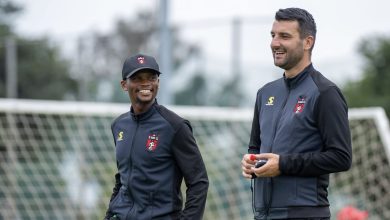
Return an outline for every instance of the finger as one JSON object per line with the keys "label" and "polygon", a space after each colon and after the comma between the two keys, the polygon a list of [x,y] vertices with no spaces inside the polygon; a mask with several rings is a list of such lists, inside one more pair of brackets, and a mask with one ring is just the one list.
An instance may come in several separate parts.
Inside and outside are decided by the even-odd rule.
{"label": "finger", "polygon": [[270,159],[274,157],[274,154],[272,153],[261,153],[263,154],[259,154],[257,158],[260,159]]}
{"label": "finger", "polygon": [[252,175],[248,174],[243,171],[242,173],[243,177],[248,178],[246,179],[251,179],[252,177]]}
{"label": "finger", "polygon": [[246,156],[248,157],[244,157],[242,161],[242,163],[245,163],[245,165],[254,165],[256,161],[254,160],[250,160],[250,156]]}
{"label": "finger", "polygon": [[255,164],[254,161],[250,161],[249,160],[249,164],[248,161],[247,161],[243,159],[241,162],[241,165],[244,166],[249,169]]}
{"label": "finger", "polygon": [[263,177],[267,174],[267,170],[264,166],[266,165],[263,166],[258,168],[253,167],[251,168],[251,172],[255,173],[257,176],[261,176]]}
{"label": "finger", "polygon": [[246,170],[242,170],[242,172],[249,176],[250,176],[254,173],[252,172],[249,170],[250,171]]}
{"label": "finger", "polygon": [[255,166],[253,164],[249,164],[245,163],[247,164],[242,164],[242,168],[243,167],[248,170],[251,170],[252,166],[253,167]]}
{"label": "finger", "polygon": [[248,166],[242,166],[242,171],[247,172],[245,173],[251,174],[252,172],[252,168],[251,170],[252,166],[246,167]]}

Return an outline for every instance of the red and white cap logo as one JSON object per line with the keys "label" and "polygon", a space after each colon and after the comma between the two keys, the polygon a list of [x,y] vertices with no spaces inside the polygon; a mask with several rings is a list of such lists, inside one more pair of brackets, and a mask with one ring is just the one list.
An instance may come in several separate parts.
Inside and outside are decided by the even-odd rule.
{"label": "red and white cap logo", "polygon": [[145,60],[145,58],[141,56],[142,57],[138,57],[137,59],[139,64],[144,64]]}

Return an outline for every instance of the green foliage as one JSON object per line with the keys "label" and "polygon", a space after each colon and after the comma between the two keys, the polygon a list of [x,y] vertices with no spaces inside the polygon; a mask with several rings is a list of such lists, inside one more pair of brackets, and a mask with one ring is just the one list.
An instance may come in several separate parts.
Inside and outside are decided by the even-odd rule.
{"label": "green foliage", "polygon": [[0,0],[0,24],[8,24],[12,18],[12,16],[17,14],[22,11],[22,7],[19,5],[9,0]]}
{"label": "green foliage", "polygon": [[[102,81],[107,82],[112,82],[113,94],[110,100],[104,100],[102,101],[129,102],[127,95],[121,90],[119,82],[121,79],[121,70],[124,59],[128,56],[140,52],[150,54],[157,57],[159,48],[158,23],[157,14],[152,11],[140,11],[134,18],[127,20],[122,18],[117,20],[113,31],[108,33],[102,33],[94,32],[87,36],[80,37],[79,46],[79,55],[82,59],[82,69],[89,74],[88,81],[88,88],[93,88],[96,90],[90,90],[88,97],[92,100],[101,100],[99,86],[93,86],[101,83]],[[173,70],[172,74],[186,74],[177,70],[186,64],[194,57],[198,56],[201,52],[198,46],[184,41],[180,37],[175,27],[171,28],[172,50],[172,60]],[[197,97],[201,96],[202,90],[193,90],[174,95],[180,99],[174,104],[180,104],[205,103],[200,100],[185,100],[190,98],[189,94],[193,95]],[[191,81],[187,87],[193,88],[197,87],[198,82]],[[193,80],[202,80],[199,77]],[[184,99],[183,94],[187,94]]]}
{"label": "green foliage", "polygon": [[[66,97],[74,97],[77,90],[77,82],[69,76],[69,62],[61,58],[57,47],[49,45],[49,39],[31,40],[20,38],[16,41],[17,47],[17,61],[18,83],[18,98],[31,99],[53,99],[51,100],[63,99]],[[0,97],[5,97],[5,85],[6,81],[5,66],[5,55],[4,48],[2,45],[0,53]]]}
{"label": "green foliage", "polygon": [[359,52],[364,58],[366,62],[363,71],[363,76],[361,80],[353,82],[348,82],[344,89],[344,93],[348,101],[349,107],[358,107],[379,106],[384,107],[388,115],[390,115],[390,63],[388,62],[390,59],[390,37],[380,36],[375,38],[365,39],[359,44]]}
{"label": "green foliage", "polygon": [[21,11],[21,7],[10,1],[0,0],[0,97],[5,97],[6,79],[5,41],[7,37],[12,37],[16,40],[18,82],[17,86],[18,94],[18,98],[33,99],[63,99],[67,97],[74,97],[77,90],[77,84],[75,80],[70,77],[69,62],[61,57],[58,47],[51,44],[49,39],[45,38],[37,39],[27,39],[21,36],[17,36],[12,30],[12,24],[11,19],[13,15]]}
{"label": "green foliage", "polygon": [[184,89],[175,93],[175,104],[182,105],[196,105],[200,106],[208,104],[207,103],[207,89],[206,80],[203,75],[199,74],[196,74],[190,81],[190,85],[186,86]]}
{"label": "green foliage", "polygon": [[0,0],[0,14],[12,14],[17,12],[21,10],[21,7],[13,2],[8,0]]}
{"label": "green foliage", "polygon": [[69,63],[60,56],[58,48],[53,46],[49,45],[49,40],[45,39],[41,39],[36,41],[27,40],[19,39],[18,54],[18,69],[19,75],[18,86],[19,88],[18,93],[20,98],[35,99],[63,99],[67,96],[74,96],[77,91],[77,82],[69,76]]}
{"label": "green foliage", "polygon": [[242,90],[240,87],[240,81],[241,83],[240,77],[237,75],[230,80],[224,83],[222,88],[218,93],[216,96],[217,98],[214,102],[219,106],[240,107],[241,101],[245,98],[243,94]]}
{"label": "green foliage", "polygon": [[[119,85],[121,78],[121,70],[124,59],[128,56],[140,52],[150,54],[157,57],[160,41],[158,34],[159,29],[156,14],[152,11],[141,11],[130,20],[118,19],[112,32],[106,33],[93,32],[86,35],[79,39],[79,52],[77,59],[82,61],[79,71],[87,73],[88,100],[92,100],[122,102],[129,102],[127,94],[123,92]],[[229,106],[240,106],[244,97],[240,85],[240,79],[236,77],[230,80],[220,80],[216,87],[214,82],[208,83],[206,74],[202,68],[204,58],[200,47],[196,44],[187,42],[181,39],[178,27],[171,27],[172,52],[172,77],[180,77],[188,74],[193,76],[188,80],[182,81],[184,85],[182,90],[176,91],[173,95],[174,104],[181,105],[206,105]],[[112,96],[106,92],[102,94],[102,89],[99,85],[103,82],[111,82],[112,88]],[[187,67],[195,63],[196,67],[189,70]],[[215,91],[214,87],[218,89],[219,85],[221,90]]]}

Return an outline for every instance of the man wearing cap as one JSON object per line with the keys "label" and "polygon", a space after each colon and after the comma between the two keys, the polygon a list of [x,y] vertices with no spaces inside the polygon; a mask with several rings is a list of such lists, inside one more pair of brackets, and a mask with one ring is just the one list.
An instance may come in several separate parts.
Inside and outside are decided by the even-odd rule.
{"label": "man wearing cap", "polygon": [[[162,219],[202,219],[206,201],[208,186],[208,178],[204,163],[197,145],[192,133],[192,129],[189,122],[156,102],[156,97],[159,87],[159,67],[154,57],[138,54],[126,59],[123,66],[121,88],[128,93],[131,103],[130,111],[121,115],[112,122],[111,128],[116,149],[116,157],[118,172],[115,176],[116,181],[106,214],[105,219]],[[187,187],[184,208],[180,189],[183,178]]]}

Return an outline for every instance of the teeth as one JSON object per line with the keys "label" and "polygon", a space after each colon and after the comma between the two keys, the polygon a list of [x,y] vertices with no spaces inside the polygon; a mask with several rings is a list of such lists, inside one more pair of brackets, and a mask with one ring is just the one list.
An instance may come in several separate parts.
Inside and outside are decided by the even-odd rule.
{"label": "teeth", "polygon": [[143,94],[146,94],[151,93],[151,90],[140,90],[139,92]]}

